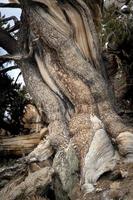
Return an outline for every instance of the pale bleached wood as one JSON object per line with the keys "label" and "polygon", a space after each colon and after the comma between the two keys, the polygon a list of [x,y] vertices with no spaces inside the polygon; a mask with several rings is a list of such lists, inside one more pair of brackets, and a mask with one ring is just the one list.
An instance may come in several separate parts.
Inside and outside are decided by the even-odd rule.
{"label": "pale bleached wood", "polygon": [[0,155],[2,156],[6,155],[19,156],[23,156],[31,152],[39,143],[45,134],[47,134],[47,128],[43,128],[39,133],[34,133],[34,134],[18,136],[9,138],[10,137],[6,137],[0,138]]}

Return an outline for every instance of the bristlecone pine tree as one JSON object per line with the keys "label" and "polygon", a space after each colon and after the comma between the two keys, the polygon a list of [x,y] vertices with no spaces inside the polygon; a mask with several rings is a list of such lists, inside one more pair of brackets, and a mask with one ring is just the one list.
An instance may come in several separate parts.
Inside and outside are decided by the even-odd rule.
{"label": "bristlecone pine tree", "polygon": [[[48,124],[48,133],[45,138],[41,142],[30,154],[23,158],[21,162],[16,165],[12,174],[10,169],[0,173],[0,177],[8,172],[11,180],[0,192],[0,199],[5,200],[47,199],[56,200],[110,199],[132,199],[130,186],[127,191],[123,186],[122,183],[114,180],[127,178],[128,174],[127,170],[130,165],[123,162],[132,162],[133,154],[133,136],[132,127],[125,125],[114,109],[112,93],[108,83],[105,67],[102,60],[102,54],[99,39],[99,28],[102,6],[102,0],[20,0],[20,4],[22,11],[21,22],[18,41],[18,48],[16,48],[16,42],[11,36],[8,45],[0,41],[1,46],[11,54],[8,58],[16,60],[22,71],[27,88],[29,92],[35,101],[40,113]],[[8,33],[5,33],[4,37],[9,39]],[[106,178],[102,175],[109,171]]]}

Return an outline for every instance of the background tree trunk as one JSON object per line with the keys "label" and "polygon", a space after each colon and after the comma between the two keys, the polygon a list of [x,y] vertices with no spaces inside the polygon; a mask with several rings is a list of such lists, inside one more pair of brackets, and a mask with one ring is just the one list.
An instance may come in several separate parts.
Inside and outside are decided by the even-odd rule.
{"label": "background tree trunk", "polygon": [[[70,0],[66,1],[44,0],[25,1],[21,1],[22,8],[21,27],[19,35],[19,47],[22,51],[23,59],[29,52],[32,48],[33,54],[26,58],[19,61],[27,87],[36,104],[41,115],[44,116],[48,124],[48,128],[49,132],[45,140],[32,152],[25,158],[25,164],[32,166],[29,171],[33,173],[21,180],[11,182],[2,189],[0,194],[5,194],[1,197],[5,200],[44,198],[51,199],[69,199],[73,200],[78,199],[111,199],[114,192],[117,198],[125,198],[131,191],[124,191],[121,195],[120,190],[121,185],[116,183],[115,190],[112,185],[112,181],[108,179],[108,184],[102,185],[105,181],[99,180],[101,189],[96,183],[100,176],[106,172],[113,171],[115,179],[117,175],[123,178],[126,176],[125,170],[127,165],[122,163],[123,159],[130,161],[132,160],[133,146],[133,141],[132,128],[125,125],[117,114],[113,107],[111,99],[112,97],[102,59],[98,33],[99,28],[98,25],[100,21],[102,1],[94,1]],[[13,191],[16,184],[17,186],[17,191]],[[121,165],[124,171],[119,170]],[[39,183],[36,181],[42,179]]]}

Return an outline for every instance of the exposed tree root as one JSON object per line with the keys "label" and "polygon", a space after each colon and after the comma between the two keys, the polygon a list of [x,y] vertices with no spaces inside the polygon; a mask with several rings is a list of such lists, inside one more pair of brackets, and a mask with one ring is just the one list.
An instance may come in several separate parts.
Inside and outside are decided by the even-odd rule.
{"label": "exposed tree root", "polygon": [[94,131],[95,131],[94,136],[91,143],[89,150],[85,157],[85,162],[83,170],[83,176],[85,179],[83,187],[85,188],[86,192],[90,192],[94,190],[94,186],[93,186],[101,175],[108,171],[109,171],[113,170],[119,158],[118,154],[117,153],[114,149],[108,136],[105,130],[104,129],[102,122],[95,116],[95,120],[92,119],[93,123]]}
{"label": "exposed tree root", "polygon": [[29,174],[24,181],[23,181],[18,185],[11,185],[4,188],[0,193],[1,199],[4,200],[10,200],[25,199],[29,199],[27,198],[31,197],[36,194],[39,195],[43,194],[43,193],[47,187],[51,182],[52,180],[52,176],[54,172],[54,170],[53,169],[49,167],[45,167],[45,168],[39,170],[33,173]]}

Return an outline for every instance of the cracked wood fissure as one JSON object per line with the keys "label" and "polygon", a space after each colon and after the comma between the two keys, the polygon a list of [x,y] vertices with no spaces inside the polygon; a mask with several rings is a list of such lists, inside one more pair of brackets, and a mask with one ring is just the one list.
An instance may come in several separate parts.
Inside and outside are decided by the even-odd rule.
{"label": "cracked wood fissure", "polygon": [[[102,61],[99,41],[92,13],[93,12],[88,5],[91,4],[91,1],[73,0],[64,1],[46,0],[33,0],[31,1],[21,0],[22,8],[22,25],[20,31],[20,48],[25,56],[34,40],[33,51],[33,55],[29,58],[19,61],[28,90],[35,101],[40,112],[45,114],[47,118],[49,134],[46,139],[54,149],[56,153],[53,159],[53,167],[57,175],[58,173],[60,186],[69,199],[78,199],[82,192],[86,193],[94,190],[94,186],[98,178],[105,172],[113,169],[119,157],[119,153],[114,148],[108,134],[109,133],[111,137],[115,138],[120,148],[121,154],[128,156],[128,154],[132,155],[133,151],[133,137],[129,130],[121,121],[119,117],[113,109],[108,92],[108,88],[102,72],[104,67]],[[47,151],[42,151],[40,156],[41,151],[46,146],[45,140],[31,154],[32,159],[45,160],[47,156]],[[76,174],[80,168],[80,177]],[[100,1],[96,1],[96,7],[98,6]],[[55,185],[55,191],[59,189]]]}
{"label": "cracked wood fissure", "polygon": [[[110,100],[108,97],[108,89],[104,80],[101,74],[95,68],[96,64],[92,65],[91,61],[91,57],[87,57],[87,61],[84,57],[84,52],[82,52],[82,48],[77,48],[82,46],[82,42],[76,45],[78,39],[75,39],[76,35],[75,32],[76,32],[74,28],[68,25],[68,21],[66,18],[66,24],[67,32],[61,25],[61,33],[58,27],[58,22],[59,18],[56,23],[56,19],[52,18],[50,14],[46,13],[45,10],[40,7],[33,7],[30,12],[31,20],[31,29],[35,35],[39,35],[39,33],[42,33],[42,38],[40,34],[40,36],[45,46],[45,42],[51,48],[56,50],[62,70],[67,70],[67,72],[73,73],[74,76],[80,76],[84,82],[88,83],[94,97],[98,101],[97,105],[99,106],[100,114],[104,110],[102,116],[106,123],[106,112],[111,111],[112,120],[117,118],[120,125],[120,129],[122,129],[125,127],[121,123],[119,117],[114,114],[112,107],[110,104]],[[89,23],[87,27],[91,32],[89,39],[91,42],[85,41],[93,52],[91,54],[100,55],[100,51],[95,47],[99,46],[96,39],[96,32],[94,29],[94,25],[91,18],[89,18]],[[117,135],[117,132],[121,132],[121,130],[116,130],[114,125],[113,134]],[[97,58],[93,59],[93,63],[96,59],[97,63],[100,60],[98,56],[92,56]],[[38,22],[36,21],[40,21],[40,25],[37,28],[33,26]],[[98,68],[103,68],[102,63],[98,63]],[[82,8],[83,1],[78,1],[82,3],[77,6]],[[33,23],[32,18],[35,16],[36,23]],[[81,33],[84,32],[81,25]],[[84,11],[88,13],[88,8]],[[62,5],[64,10],[65,5]],[[74,17],[74,23],[76,21]],[[102,102],[102,108],[100,102]],[[75,2],[74,6],[77,4]],[[70,88],[72,84],[68,87]],[[43,36],[44,33],[45,39]],[[86,20],[88,16],[87,14]],[[95,52],[96,49],[97,54]],[[114,124],[115,122],[116,120],[114,120]],[[65,72],[62,73],[65,74]],[[73,0],[71,3],[72,4]],[[49,9],[50,11],[50,6]],[[94,40],[93,38],[94,35]],[[105,112],[105,117],[104,115]]]}
{"label": "cracked wood fissure", "polygon": [[[31,4],[29,11],[29,17],[30,31],[33,33],[34,37],[39,37],[40,42],[43,44],[42,54],[38,60],[35,53],[36,60],[40,70],[41,75],[44,81],[47,85],[50,90],[52,95],[54,95],[53,92],[58,94],[56,98],[58,103],[58,97],[62,101],[62,93],[66,95],[74,107],[75,112],[80,113],[91,113],[100,114],[103,119],[106,123],[107,112],[111,112],[112,120],[115,115],[117,117],[117,121],[119,121],[119,117],[115,114],[110,103],[110,100],[108,96],[108,89],[104,80],[102,74],[99,73],[99,67],[103,68],[100,56],[99,44],[98,42],[94,24],[89,8],[85,7],[84,2],[80,0],[76,1],[70,0],[60,4],[55,1],[33,1],[43,3],[41,4]],[[114,131],[111,132],[115,138],[123,128],[120,124],[120,130],[114,128]],[[96,103],[97,108],[92,106]],[[66,109],[63,103],[64,111]],[[45,59],[49,56],[49,60]],[[43,62],[47,65],[42,65]],[[64,121],[67,121],[65,116]],[[42,4],[46,5],[44,8]],[[50,76],[53,80],[51,81]],[[58,109],[62,112],[60,108]],[[80,22],[79,24],[76,22]]]}

